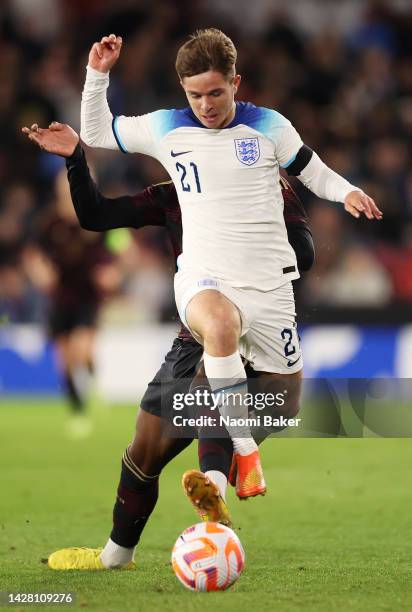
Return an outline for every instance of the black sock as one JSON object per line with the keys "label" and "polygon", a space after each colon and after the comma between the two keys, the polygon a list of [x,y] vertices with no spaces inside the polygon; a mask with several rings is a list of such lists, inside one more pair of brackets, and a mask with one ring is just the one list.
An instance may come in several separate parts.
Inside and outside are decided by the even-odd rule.
{"label": "black sock", "polygon": [[[228,478],[232,460],[233,452],[233,444],[231,439],[225,426],[221,424],[219,418],[215,418],[216,423],[212,426],[204,426],[198,428],[198,454],[200,470],[204,473],[208,471],[220,471]],[[192,382],[190,389],[192,393],[197,391],[210,393],[210,387],[206,378],[202,364]],[[200,416],[209,417],[214,416],[210,411],[208,404],[203,405],[201,400],[196,407],[196,412],[193,416]]]}
{"label": "black sock", "polygon": [[64,383],[67,397],[69,401],[70,405],[73,412],[78,413],[83,412],[84,408],[84,399],[78,389],[75,383],[71,372],[67,371],[64,376]]}
{"label": "black sock", "polygon": [[219,471],[225,474],[228,479],[228,477],[232,461],[233,447],[231,439],[227,437],[213,439],[207,438],[202,438],[199,431],[199,436],[198,451],[200,470],[204,473],[211,470]]}
{"label": "black sock", "polygon": [[91,365],[89,361],[86,365],[79,365],[70,369],[66,373],[65,378],[67,393],[69,399],[73,410],[78,413],[84,411],[89,391],[92,378],[92,373],[90,369]]}
{"label": "black sock", "polygon": [[143,473],[137,465],[131,459],[127,448],[122,459],[121,477],[117,492],[117,497],[113,511],[113,528],[110,537],[112,541],[121,546],[128,548],[136,546],[143,530],[156,504],[158,496],[158,485],[159,475],[149,476]]}

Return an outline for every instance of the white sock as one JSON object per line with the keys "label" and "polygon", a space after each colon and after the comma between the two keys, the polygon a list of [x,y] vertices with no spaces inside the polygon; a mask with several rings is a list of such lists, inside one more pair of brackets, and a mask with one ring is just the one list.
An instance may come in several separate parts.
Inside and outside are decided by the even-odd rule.
{"label": "white sock", "polygon": [[119,545],[114,542],[109,538],[109,539],[102,552],[100,556],[100,559],[103,565],[108,569],[120,568],[126,565],[133,560],[134,555],[135,547],[131,548],[126,548]]}
{"label": "white sock", "polygon": [[[246,374],[239,351],[237,351],[231,355],[223,357],[216,357],[204,353],[204,364],[205,370],[212,392],[217,391],[222,400],[218,407],[221,416],[225,418],[229,417],[239,419],[246,419],[248,416],[248,408],[243,399],[247,391],[247,381]],[[247,425],[227,425],[226,428],[232,440],[235,452],[246,456],[258,448],[252,437],[250,429]]]}
{"label": "white sock", "polygon": [[210,470],[206,472],[205,471],[205,475],[216,484],[219,489],[221,496],[225,500],[226,491],[227,487],[227,479],[224,473],[216,470]]}

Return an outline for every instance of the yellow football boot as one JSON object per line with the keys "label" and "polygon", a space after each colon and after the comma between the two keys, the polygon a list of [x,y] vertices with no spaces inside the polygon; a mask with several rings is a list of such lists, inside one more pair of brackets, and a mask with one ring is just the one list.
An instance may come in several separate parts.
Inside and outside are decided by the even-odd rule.
{"label": "yellow football boot", "polygon": [[232,520],[227,506],[216,484],[203,473],[197,470],[189,470],[184,473],[182,479],[183,488],[191,503],[204,522],[218,522],[228,527],[232,527]]}
{"label": "yellow football boot", "polygon": [[[102,551],[102,548],[87,548],[73,547],[58,550],[51,554],[48,559],[48,565],[51,569],[58,570],[105,570],[107,569],[100,560],[100,555]],[[126,566],[117,569],[126,570],[132,570],[136,567],[134,562],[130,562]]]}

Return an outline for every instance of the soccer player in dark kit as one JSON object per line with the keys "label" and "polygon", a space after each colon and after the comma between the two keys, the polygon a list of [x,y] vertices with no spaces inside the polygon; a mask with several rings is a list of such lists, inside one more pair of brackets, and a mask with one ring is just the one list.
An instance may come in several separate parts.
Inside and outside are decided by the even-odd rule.
{"label": "soccer player in dark kit", "polygon": [[[177,393],[188,392],[191,380],[198,376],[201,381],[204,372],[197,373],[204,349],[182,325],[162,366],[149,385],[141,403],[141,409],[138,414],[134,439],[123,455],[120,481],[113,513],[113,530],[104,549],[70,548],[57,551],[49,557],[49,566],[55,569],[132,569],[135,548],[157,500],[159,475],[166,464],[190,444],[197,431],[187,437],[172,436],[163,421],[171,418],[173,397]],[[163,226],[168,230],[175,258],[180,255],[182,234],[181,213],[173,183],[167,182],[151,186],[137,195],[110,199],[102,195],[91,178],[83,150],[80,145],[78,135],[67,125],[54,123],[46,130],[35,125],[22,131],[45,151],[65,156],[73,204],[82,228],[98,232],[121,227],[138,228],[148,225]],[[196,471],[186,472],[192,480],[192,494],[189,498],[203,519],[217,521],[231,526],[230,514],[223,499],[232,461],[233,446],[230,437],[216,431],[216,438],[204,437],[198,432],[200,468],[207,479],[196,481]],[[290,243],[296,252],[299,269],[304,272],[311,267],[314,257],[314,248],[306,214],[298,197],[286,180],[281,178],[281,186],[285,206],[284,213]],[[278,416],[294,417],[297,411],[298,401],[290,397],[285,406],[272,408]],[[258,443],[271,432],[259,432]],[[252,376],[253,372],[246,364],[247,372]],[[195,491],[198,483],[202,491]],[[190,488],[185,482],[186,492]]]}
{"label": "soccer player in dark kit", "polygon": [[63,379],[63,388],[74,418],[69,424],[71,433],[80,436],[86,435],[91,425],[86,417],[85,408],[94,367],[93,361],[94,345],[99,309],[103,298],[116,288],[118,274],[114,256],[105,245],[105,235],[88,232],[80,227],[72,204],[65,171],[64,170],[57,175],[55,183],[55,199],[40,217],[37,230],[37,248],[50,263],[53,273],[49,288],[48,330],[56,348],[59,368]]}

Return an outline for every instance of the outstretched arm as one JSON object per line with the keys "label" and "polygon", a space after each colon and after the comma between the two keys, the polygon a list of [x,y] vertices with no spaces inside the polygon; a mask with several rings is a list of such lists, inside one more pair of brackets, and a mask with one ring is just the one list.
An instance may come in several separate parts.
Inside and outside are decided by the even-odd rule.
{"label": "outstretched arm", "polygon": [[286,120],[277,131],[281,134],[277,139],[277,157],[281,166],[287,171],[288,175],[296,176],[304,185],[319,197],[332,201],[343,203],[346,211],[357,218],[363,213],[369,219],[382,219],[382,213],[371,198],[360,189],[350,183],[327,166],[314,151],[304,144],[293,126]]}
{"label": "outstretched arm", "polygon": [[[332,201],[342,202],[346,211],[350,213],[353,217],[359,218],[360,214],[364,214],[369,220],[382,218],[382,213],[376,205],[373,199],[335,172],[324,163],[315,152],[312,151],[308,163],[301,169],[297,177],[304,185],[319,197]],[[308,147],[305,148],[310,151]]]}
{"label": "outstretched arm", "polygon": [[89,146],[120,150],[125,153],[130,152],[144,153],[156,157],[157,153],[157,142],[153,135],[151,116],[157,113],[140,116],[123,116],[113,117],[108,105],[106,92],[109,85],[109,72],[118,59],[122,45],[122,39],[113,34],[102,38],[100,42],[93,44],[89,56],[86,79],[82,95],[81,112],[81,138]]}
{"label": "outstretched arm", "polygon": [[147,225],[164,225],[165,221],[164,212],[154,190],[146,190],[135,196],[124,196],[116,198],[107,198],[101,194],[91,176],[83,150],[79,143],[79,136],[70,126],[54,122],[46,130],[35,124],[29,128],[25,127],[21,130],[43,150],[65,157],[72,200],[80,225],[85,229],[96,231],[103,231],[123,227],[138,228]]}
{"label": "outstretched arm", "polygon": [[112,129],[113,117],[107,102],[106,92],[109,85],[109,72],[119,57],[122,45],[122,38],[113,35],[105,36],[98,42],[94,43],[90,51],[85,84],[82,95],[81,110],[81,136],[84,142],[90,146],[114,149],[118,148]]}

